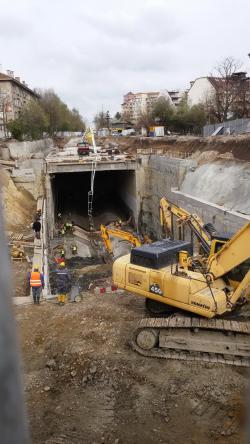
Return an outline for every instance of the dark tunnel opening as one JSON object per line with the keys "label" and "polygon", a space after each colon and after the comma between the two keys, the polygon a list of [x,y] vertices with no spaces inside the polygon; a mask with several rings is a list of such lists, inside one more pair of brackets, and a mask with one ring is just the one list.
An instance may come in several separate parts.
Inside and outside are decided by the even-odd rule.
{"label": "dark tunnel opening", "polygon": [[[95,175],[94,187],[93,212],[94,225],[97,230],[101,224],[108,224],[117,219],[127,220],[132,215],[133,217],[136,207],[136,200],[135,171],[97,171]],[[91,172],[78,172],[76,173],[61,173],[55,174],[52,180],[52,188],[54,204],[55,217],[57,220],[57,214],[61,212],[63,220],[70,219],[76,224],[87,230],[89,229],[88,206],[88,195],[91,185]]]}

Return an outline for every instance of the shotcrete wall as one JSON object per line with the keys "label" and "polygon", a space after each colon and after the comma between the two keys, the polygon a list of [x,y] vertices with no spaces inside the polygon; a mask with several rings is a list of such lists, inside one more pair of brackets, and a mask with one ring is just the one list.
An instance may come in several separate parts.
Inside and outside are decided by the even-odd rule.
{"label": "shotcrete wall", "polygon": [[178,191],[183,183],[185,176],[189,174],[196,169],[197,165],[196,161],[191,159],[183,159],[171,158],[164,156],[150,155],[152,156],[142,156],[141,167],[138,174],[140,179],[138,189],[140,200],[140,214],[139,218],[140,226],[143,230],[149,232],[156,238],[160,238],[162,232],[159,221],[159,200],[164,196],[169,200],[175,203],[193,213],[197,213],[206,222],[212,222],[216,227],[218,231],[236,232],[250,217],[246,215],[233,211],[225,207],[214,204],[214,202],[202,200],[196,195],[186,194]]}

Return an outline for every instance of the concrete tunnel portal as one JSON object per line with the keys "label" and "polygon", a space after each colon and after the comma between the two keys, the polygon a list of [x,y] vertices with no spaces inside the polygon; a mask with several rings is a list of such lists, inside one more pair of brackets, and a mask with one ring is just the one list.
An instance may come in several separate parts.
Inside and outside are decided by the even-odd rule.
{"label": "concrete tunnel portal", "polygon": [[[94,185],[93,216],[95,229],[99,229],[100,224],[108,224],[112,221],[118,218],[126,221],[131,215],[136,224],[138,211],[137,204],[136,181],[136,170],[112,170],[100,171],[96,170]],[[69,219],[86,230],[89,230],[88,207],[88,193],[91,187],[91,171],[79,172],[61,172],[53,174],[49,174],[49,182],[48,215],[51,221],[53,228],[53,233],[55,233],[55,222],[57,219],[57,214],[61,212],[63,220]],[[52,235],[52,227],[50,229]]]}

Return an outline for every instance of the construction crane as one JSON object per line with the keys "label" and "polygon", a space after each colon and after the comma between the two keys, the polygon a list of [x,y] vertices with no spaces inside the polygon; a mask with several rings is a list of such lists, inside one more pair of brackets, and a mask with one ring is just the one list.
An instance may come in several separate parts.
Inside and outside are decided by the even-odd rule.
{"label": "construction crane", "polygon": [[110,237],[110,236],[119,238],[120,239],[125,240],[131,243],[133,247],[138,247],[142,244],[138,237],[137,237],[133,234],[127,231],[119,230],[121,229],[107,227],[103,225],[100,226],[101,236],[104,242],[106,248],[109,253],[112,254],[113,252],[112,243]]}
{"label": "construction crane", "polygon": [[[158,318],[143,319],[136,330],[132,343],[135,350],[146,356],[193,360],[201,360],[250,366],[250,345],[249,341],[250,327],[250,321],[237,320],[236,311],[233,320],[220,319],[214,320],[210,318],[225,316],[233,312],[241,305],[245,303],[250,287],[250,221],[223,245],[218,252],[210,256],[205,264],[205,269],[199,268],[191,253],[191,243],[180,240],[164,240],[132,249],[131,254],[118,258],[113,265],[113,281],[116,286],[136,295],[146,298],[147,308],[153,313],[167,312],[172,314],[172,318]],[[243,264],[248,264],[237,288],[233,288],[230,284],[228,278],[229,273]],[[182,309],[183,316],[173,316],[173,312]],[[196,317],[188,316],[187,312],[192,313]]]}

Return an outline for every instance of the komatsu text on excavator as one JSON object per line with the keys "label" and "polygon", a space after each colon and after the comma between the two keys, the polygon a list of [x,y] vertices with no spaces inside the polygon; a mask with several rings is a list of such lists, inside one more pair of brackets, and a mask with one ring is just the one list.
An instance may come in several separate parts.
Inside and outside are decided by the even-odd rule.
{"label": "komatsu text on excavator", "polygon": [[[250,321],[237,317],[237,307],[244,303],[250,290],[250,221],[243,227],[215,253],[209,255],[202,267],[194,258],[192,252],[192,243],[181,240],[173,240],[167,239],[132,249],[131,253],[116,260],[113,266],[113,280],[115,285],[137,295],[145,297],[147,308],[156,315],[163,310],[171,312],[181,310],[181,314],[165,318],[151,318],[142,320],[134,336],[133,347],[140,353],[144,355],[178,359],[214,361],[238,365],[250,366],[250,345],[249,341],[250,327]],[[246,265],[238,280],[237,288],[230,284],[229,275],[232,270],[236,271],[242,264]],[[187,312],[192,313],[193,316],[187,316]]]}

